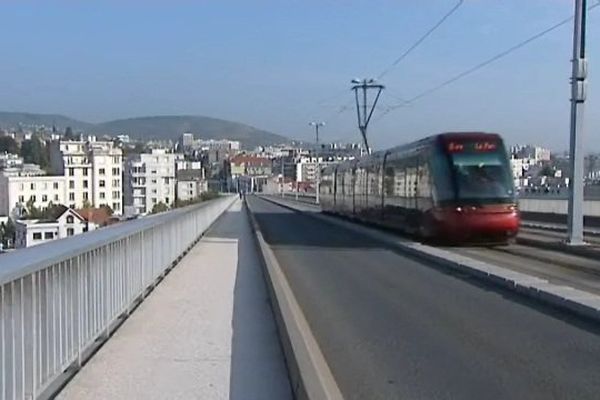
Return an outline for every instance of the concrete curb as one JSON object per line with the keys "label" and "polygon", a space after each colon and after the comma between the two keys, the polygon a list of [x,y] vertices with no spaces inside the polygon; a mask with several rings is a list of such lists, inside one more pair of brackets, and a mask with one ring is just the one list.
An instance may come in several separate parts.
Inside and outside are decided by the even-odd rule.
{"label": "concrete curb", "polygon": [[277,323],[285,354],[295,399],[304,400],[343,400],[343,396],[311,330],[309,325],[277,260],[271,249],[264,239],[259,226],[251,210],[247,207],[249,217],[259,248],[264,260],[263,266]]}
{"label": "concrete curb", "polygon": [[398,237],[392,234],[388,233],[334,217],[313,212],[309,213],[299,205],[291,204],[272,198],[263,197],[264,200],[327,222],[335,224],[381,241],[415,257],[429,261],[437,265],[462,272],[482,280],[519,293],[541,302],[595,321],[600,323],[600,296],[569,287],[551,283],[544,279],[521,273],[487,263],[479,261],[441,249]]}

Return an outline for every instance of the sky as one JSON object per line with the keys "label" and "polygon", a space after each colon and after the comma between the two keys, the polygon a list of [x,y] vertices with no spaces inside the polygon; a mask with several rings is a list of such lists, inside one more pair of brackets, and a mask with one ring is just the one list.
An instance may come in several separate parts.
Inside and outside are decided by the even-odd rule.
{"label": "sky", "polygon": [[[360,141],[350,82],[354,78],[376,77],[456,4],[458,0],[382,0],[214,1],[152,0],[54,1],[0,0],[0,110],[62,114],[90,122],[149,115],[202,115],[236,121],[302,140],[313,139],[314,131],[307,122],[315,120],[327,122],[321,133],[322,140]],[[434,86],[573,14],[573,0],[467,0],[439,29],[379,81],[386,87],[368,130],[372,145],[379,150],[443,131],[472,130],[501,133],[509,144],[529,143],[561,150],[568,149],[572,22],[487,67],[416,102],[383,114],[386,110]],[[595,77],[600,58],[600,48],[594,39],[600,37],[600,6],[588,14],[589,93],[585,117],[585,148],[600,151],[600,83]]]}

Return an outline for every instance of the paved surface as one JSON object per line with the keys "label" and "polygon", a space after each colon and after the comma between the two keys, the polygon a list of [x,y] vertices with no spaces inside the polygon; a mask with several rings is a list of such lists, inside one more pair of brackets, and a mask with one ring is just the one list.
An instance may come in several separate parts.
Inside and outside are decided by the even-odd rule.
{"label": "paved surface", "polygon": [[242,400],[291,399],[291,392],[258,258],[246,216],[237,202],[164,280],[59,395],[58,399],[237,399]]}
{"label": "paved surface", "polygon": [[479,285],[476,281],[432,267],[388,249],[374,240],[332,224],[302,215],[257,198],[250,198],[249,202],[264,233],[266,241],[272,246],[343,394],[349,399],[597,399],[600,392],[600,329],[501,290]]}

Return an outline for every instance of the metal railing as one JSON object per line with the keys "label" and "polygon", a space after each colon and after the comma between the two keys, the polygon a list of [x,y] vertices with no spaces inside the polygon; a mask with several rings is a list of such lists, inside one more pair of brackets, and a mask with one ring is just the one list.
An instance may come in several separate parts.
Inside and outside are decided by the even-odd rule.
{"label": "metal railing", "polygon": [[79,369],[85,356],[99,339],[108,338],[112,328],[124,317],[197,241],[208,228],[234,201],[236,197],[228,196],[207,202],[86,233],[81,235],[20,250],[0,256],[0,400],[17,399],[35,399],[43,395],[64,376],[66,371]]}

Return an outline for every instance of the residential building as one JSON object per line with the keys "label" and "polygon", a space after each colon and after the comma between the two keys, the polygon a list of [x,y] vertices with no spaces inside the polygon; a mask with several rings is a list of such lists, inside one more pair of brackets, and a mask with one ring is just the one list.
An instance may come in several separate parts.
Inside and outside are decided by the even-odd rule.
{"label": "residential building", "polygon": [[533,159],[535,163],[538,163],[546,161],[550,161],[551,157],[551,151],[548,149],[542,147],[530,145],[518,145],[510,147],[510,151],[513,158],[522,159]]}
{"label": "residential building", "polygon": [[297,182],[316,182],[317,174],[317,165],[322,169],[328,165],[335,164],[339,163],[346,160],[352,159],[354,157],[348,157],[329,158],[319,157],[301,157],[297,160],[296,167],[296,178],[295,176]]}
{"label": "residential building", "polygon": [[154,206],[161,202],[170,207],[175,200],[175,195],[176,161],[180,159],[182,155],[179,154],[169,153],[164,149],[153,149],[151,153],[134,154],[127,158],[125,166],[124,179],[124,198],[126,206],[133,206],[135,209],[135,214],[145,214],[151,212]]}
{"label": "residential building", "polygon": [[208,191],[208,185],[202,169],[191,169],[187,170],[180,170],[177,174],[177,197],[178,201],[187,201],[195,199],[199,197],[201,193]]}
{"label": "residential building", "polygon": [[270,176],[272,172],[272,164],[271,160],[267,158],[254,156],[255,155],[238,154],[230,159],[231,169],[231,174],[233,177],[246,175],[251,176]]}
{"label": "residential building", "polygon": [[13,171],[5,174],[3,170],[0,174],[0,215],[20,215],[19,209],[24,208],[27,203],[31,202],[35,207],[40,209],[47,208],[50,203],[55,204],[65,204],[67,193],[67,179],[63,176],[45,176],[21,174],[17,171]]}
{"label": "residential building", "polygon": [[0,155],[0,170],[3,170],[9,168],[19,168],[23,167],[23,160],[19,155],[5,152],[1,154]]}
{"label": "residential building", "polygon": [[96,141],[93,136],[84,141],[68,141],[62,140],[51,142],[50,147],[50,157],[51,167],[54,173],[65,176],[67,181],[67,193],[66,204],[72,208],[81,208],[88,205],[95,207],[106,205],[110,207],[116,215],[121,214],[123,206],[122,157],[122,150],[109,141]]}
{"label": "residential building", "polygon": [[80,234],[89,230],[95,229],[95,225],[89,223],[80,215],[75,210],[62,206],[56,208],[54,215],[50,218],[45,220],[31,219],[33,220],[17,220],[15,226],[15,248],[22,248],[41,244],[46,242]]}

